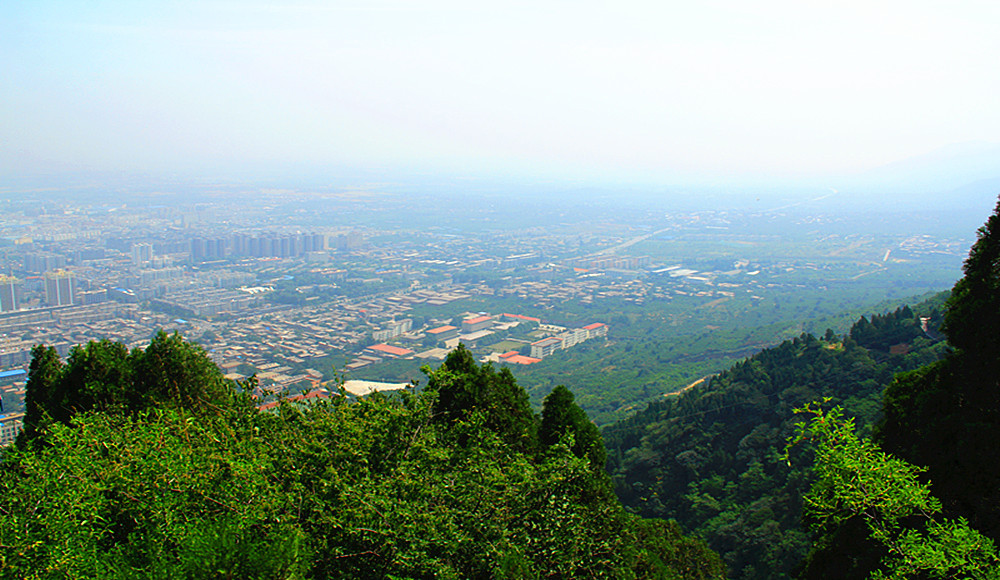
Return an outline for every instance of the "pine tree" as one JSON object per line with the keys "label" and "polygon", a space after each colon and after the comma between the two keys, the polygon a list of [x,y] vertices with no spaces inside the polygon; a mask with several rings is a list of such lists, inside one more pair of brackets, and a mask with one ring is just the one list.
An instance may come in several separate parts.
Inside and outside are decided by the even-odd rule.
{"label": "pine tree", "polygon": [[544,446],[552,446],[563,440],[567,435],[572,436],[572,452],[579,457],[589,457],[592,467],[596,471],[604,471],[606,461],[606,450],[599,430],[575,402],[573,393],[563,385],[557,385],[544,400],[543,404],[541,424],[539,430],[539,443]]}
{"label": "pine tree", "polygon": [[964,277],[956,283],[948,302],[943,328],[956,351],[940,362],[899,376],[886,389],[883,399],[883,419],[876,431],[877,440],[888,450],[915,464],[926,466],[948,517],[966,517],[973,526],[994,539],[1000,538],[1000,448],[995,444],[1000,432],[1000,268],[1000,206],[999,202],[994,213],[980,230],[964,267]]}
{"label": "pine tree", "polygon": [[994,213],[978,231],[978,237],[964,265],[964,276],[954,286],[945,317],[943,328],[951,344],[967,352],[993,367],[1000,363],[1000,293],[1000,200]]}

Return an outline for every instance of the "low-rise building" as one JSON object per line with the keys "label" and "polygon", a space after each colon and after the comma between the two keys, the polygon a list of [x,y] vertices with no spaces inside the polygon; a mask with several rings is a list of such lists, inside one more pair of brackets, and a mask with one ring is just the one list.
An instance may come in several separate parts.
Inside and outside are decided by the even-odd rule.
{"label": "low-rise building", "polygon": [[583,327],[583,330],[587,330],[587,338],[593,338],[606,336],[608,332],[608,328],[607,324],[601,323],[594,323]]}
{"label": "low-rise building", "polygon": [[493,324],[493,316],[484,315],[462,321],[462,334],[469,334],[487,329]]}
{"label": "low-rise building", "polygon": [[23,428],[23,421],[24,413],[9,413],[0,415],[0,447],[12,444]]}
{"label": "low-rise building", "polygon": [[414,353],[414,351],[407,349],[384,344],[377,344],[369,347],[366,349],[389,355],[395,357],[401,357],[410,355]]}
{"label": "low-rise building", "polygon": [[431,329],[426,331],[426,334],[440,341],[446,341],[459,336],[459,328],[451,325],[447,325]]}
{"label": "low-rise building", "polygon": [[550,355],[557,350],[563,348],[563,340],[557,337],[548,337],[541,340],[531,343],[531,357],[534,358],[542,359]]}

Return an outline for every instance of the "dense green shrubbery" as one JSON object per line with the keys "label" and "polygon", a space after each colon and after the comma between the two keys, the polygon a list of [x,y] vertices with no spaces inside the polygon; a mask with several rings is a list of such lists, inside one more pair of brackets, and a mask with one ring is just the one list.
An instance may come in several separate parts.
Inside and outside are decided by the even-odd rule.
{"label": "dense green shrubbery", "polygon": [[622,510],[605,478],[591,467],[601,440],[578,444],[596,433],[574,423],[581,416],[571,399],[540,422],[549,439],[538,442],[538,420],[510,374],[478,366],[462,348],[431,373],[427,390],[390,397],[378,395],[356,401],[341,397],[307,407],[284,404],[274,413],[259,413],[244,389],[221,378],[200,349],[175,336],[159,335],[146,350],[129,353],[114,343],[96,343],[76,349],[64,366],[48,349],[38,348],[31,378],[32,426],[16,447],[5,450],[0,480],[0,576],[38,578],[110,577],[115,578],[537,578],[544,577],[669,578],[721,578],[722,562],[700,542],[683,537],[673,522],[641,519]]}

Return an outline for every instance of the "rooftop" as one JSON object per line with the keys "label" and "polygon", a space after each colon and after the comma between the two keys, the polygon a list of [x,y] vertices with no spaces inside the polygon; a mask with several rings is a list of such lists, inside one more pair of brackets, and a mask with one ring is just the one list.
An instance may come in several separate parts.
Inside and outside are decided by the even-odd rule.
{"label": "rooftop", "polygon": [[368,347],[369,349],[397,356],[405,356],[413,353],[414,351],[407,349],[384,344],[378,344]]}
{"label": "rooftop", "polygon": [[457,327],[449,325],[445,325],[434,329],[427,330],[426,333],[429,334],[440,334],[449,331],[453,330],[457,330]]}

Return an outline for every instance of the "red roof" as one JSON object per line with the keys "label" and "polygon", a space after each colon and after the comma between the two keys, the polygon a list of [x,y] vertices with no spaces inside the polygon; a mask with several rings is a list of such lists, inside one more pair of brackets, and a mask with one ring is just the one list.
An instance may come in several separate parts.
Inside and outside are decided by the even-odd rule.
{"label": "red roof", "polygon": [[[328,394],[322,391],[313,391],[306,394],[295,395],[283,400],[291,403],[316,398],[329,398]],[[258,407],[258,411],[265,411],[277,407],[282,401],[279,400],[264,404]]]}
{"label": "red roof", "polygon": [[507,358],[503,359],[507,362],[517,364],[533,364],[541,361],[541,359],[516,354]]}
{"label": "red roof", "polygon": [[499,355],[500,358],[507,358],[518,355],[518,351],[512,351]]}
{"label": "red roof", "polygon": [[607,325],[603,323],[594,323],[583,327],[586,330],[593,330],[603,326]]}
{"label": "red roof", "polygon": [[429,334],[438,334],[457,329],[457,327],[449,325],[445,325],[437,328],[426,331]]}
{"label": "red roof", "polygon": [[385,344],[379,344],[368,347],[368,349],[386,353],[397,356],[403,356],[414,353],[414,351]]}
{"label": "red roof", "polygon": [[469,319],[463,320],[463,324],[474,324],[487,321],[492,320],[492,316],[485,315]]}

